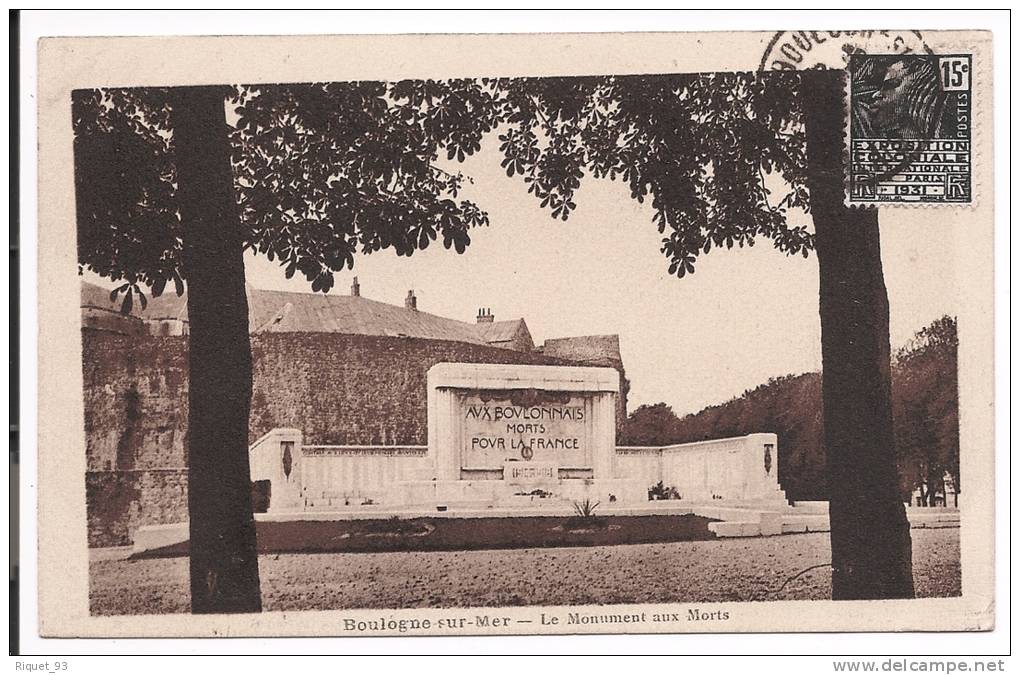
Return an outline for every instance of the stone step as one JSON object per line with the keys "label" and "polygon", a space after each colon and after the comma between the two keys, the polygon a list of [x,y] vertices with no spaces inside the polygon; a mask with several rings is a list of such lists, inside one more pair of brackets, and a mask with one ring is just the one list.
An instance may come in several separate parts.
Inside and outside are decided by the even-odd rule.
{"label": "stone step", "polygon": [[799,501],[794,501],[793,506],[798,512],[805,513],[810,513],[827,514],[829,510],[829,501],[819,501],[801,500]]}
{"label": "stone step", "polygon": [[788,516],[783,519],[782,526],[782,532],[786,534],[792,533],[815,532],[826,532],[830,530],[828,514],[813,514],[809,513],[800,515]]}
{"label": "stone step", "polygon": [[713,522],[708,524],[708,528],[719,537],[754,537],[762,535],[761,523],[749,521],[724,521],[722,522]]}
{"label": "stone step", "polygon": [[960,527],[960,517],[959,513],[942,512],[944,513],[908,513],[908,519],[912,528],[925,528],[956,527]]}
{"label": "stone step", "polygon": [[137,553],[185,542],[189,539],[189,526],[188,522],[170,524],[141,526],[134,532],[132,552]]}

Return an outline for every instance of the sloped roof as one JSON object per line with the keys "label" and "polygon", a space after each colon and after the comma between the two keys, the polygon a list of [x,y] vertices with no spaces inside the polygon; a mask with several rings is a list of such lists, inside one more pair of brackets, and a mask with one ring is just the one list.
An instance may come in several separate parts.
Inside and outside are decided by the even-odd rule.
{"label": "sloped roof", "polygon": [[495,321],[490,323],[484,322],[476,324],[472,326],[481,338],[488,343],[507,342],[513,341],[521,330],[524,323],[524,319],[513,319],[515,320]]}
{"label": "sloped roof", "polygon": [[[475,323],[468,323],[357,296],[287,292],[257,289],[248,285],[246,291],[249,308],[249,331],[253,333],[270,332],[323,332],[434,339],[493,345],[511,345],[521,335],[526,336],[528,348],[532,343],[525,319]],[[540,349],[544,354],[569,360],[612,365],[622,362],[618,335],[595,335],[548,339]],[[130,316],[151,321],[169,319],[187,321],[187,294],[179,296],[171,289],[158,298],[149,297],[145,310],[135,301]],[[122,295],[111,303],[108,289],[83,281],[81,285],[81,305],[120,313]]]}
{"label": "sloped roof", "polygon": [[102,309],[115,309],[114,305],[109,299],[109,295],[110,291],[93,284],[83,281],[81,285],[81,307],[92,307]]}
{"label": "sloped roof", "polygon": [[250,324],[252,332],[338,332],[353,334],[415,337],[487,344],[485,340],[475,329],[475,325],[358,296],[325,295],[249,289]]}
{"label": "sloped roof", "polygon": [[174,319],[187,320],[187,295],[177,296],[175,291],[171,288],[158,297],[149,297],[146,309],[141,312],[142,317],[149,320],[164,319]]}
{"label": "sloped roof", "polygon": [[[489,344],[512,341],[521,328],[527,330],[523,319],[478,324],[464,322],[356,296],[288,292],[257,289],[248,285],[246,291],[249,308],[249,332],[328,332],[388,336],[401,336]],[[187,294],[178,297],[171,288],[158,298],[149,297],[145,310],[135,301],[130,315],[146,320],[175,319],[187,321]],[[120,312],[122,296],[112,303],[109,298],[109,290],[83,281],[81,291],[81,304],[85,306]]]}
{"label": "sloped roof", "polygon": [[[150,294],[146,294],[146,306],[143,310],[136,297],[132,307],[131,316],[146,320],[169,319],[187,319],[186,296],[177,296],[172,287],[157,298]],[[124,294],[118,294],[115,301],[110,300],[110,290],[88,282],[82,281],[81,286],[81,306],[117,312],[121,311]]]}

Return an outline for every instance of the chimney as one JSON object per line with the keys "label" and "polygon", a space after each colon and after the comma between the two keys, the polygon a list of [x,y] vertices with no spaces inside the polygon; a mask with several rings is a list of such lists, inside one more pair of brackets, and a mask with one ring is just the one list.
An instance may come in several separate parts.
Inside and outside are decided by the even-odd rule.
{"label": "chimney", "polygon": [[480,308],[477,315],[476,320],[477,323],[491,323],[494,321],[494,317],[492,313],[490,308]]}
{"label": "chimney", "polygon": [[360,297],[360,287],[357,276],[353,277],[353,282],[351,286],[351,296],[356,297]]}
{"label": "chimney", "polygon": [[405,299],[405,308],[413,311],[417,311],[416,298],[413,289],[408,291],[407,297]]}

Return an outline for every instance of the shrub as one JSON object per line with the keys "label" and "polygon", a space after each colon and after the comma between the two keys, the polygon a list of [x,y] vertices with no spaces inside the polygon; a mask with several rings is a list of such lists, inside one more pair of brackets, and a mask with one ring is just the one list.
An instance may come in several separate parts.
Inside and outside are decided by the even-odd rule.
{"label": "shrub", "polygon": [[678,500],[682,498],[676,488],[671,486],[666,487],[661,479],[659,482],[648,489],[648,500]]}
{"label": "shrub", "polygon": [[594,514],[599,504],[587,498],[580,502],[573,502],[574,511],[576,515],[565,520],[562,527],[566,530],[571,531],[601,529],[605,529],[609,524],[607,519],[598,517]]}

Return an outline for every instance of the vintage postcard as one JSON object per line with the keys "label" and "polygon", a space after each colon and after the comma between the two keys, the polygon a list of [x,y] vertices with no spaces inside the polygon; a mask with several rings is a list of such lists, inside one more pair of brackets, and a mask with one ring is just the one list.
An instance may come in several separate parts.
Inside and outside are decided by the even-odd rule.
{"label": "vintage postcard", "polygon": [[607,633],[988,630],[994,626],[993,257],[990,35],[979,31],[875,31],[249,37],[51,38],[39,42],[39,632],[45,636],[414,636]]}

